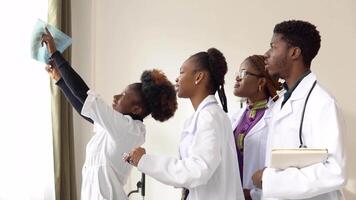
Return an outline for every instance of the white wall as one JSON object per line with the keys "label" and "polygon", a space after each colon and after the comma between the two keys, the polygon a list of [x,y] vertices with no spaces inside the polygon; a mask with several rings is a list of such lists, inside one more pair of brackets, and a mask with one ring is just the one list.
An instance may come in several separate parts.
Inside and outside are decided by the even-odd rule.
{"label": "white wall", "polygon": [[[305,0],[293,1],[277,0],[273,1],[211,0],[182,0],[178,1],[166,0],[132,0],[128,1],[120,0],[103,0],[99,1],[77,0],[72,4],[73,22],[73,64],[90,84],[98,92],[110,103],[113,95],[118,93],[128,84],[139,80],[140,73],[145,69],[156,67],[162,68],[173,82],[178,74],[180,66],[184,60],[194,53],[213,47],[220,49],[226,56],[229,66],[229,70],[226,80],[229,107],[231,111],[238,107],[238,101],[232,94],[234,72],[245,57],[254,54],[262,54],[268,49],[273,28],[275,24],[288,19],[301,19],[309,21],[317,25],[322,37],[322,46],[317,57],[313,62],[312,69],[318,76],[320,82],[328,88],[337,98],[343,110],[348,129],[346,137],[347,142],[349,181],[345,191],[347,199],[356,199],[356,172],[351,170],[356,168],[356,159],[352,154],[356,151],[356,147],[353,143],[353,133],[356,128],[356,106],[352,103],[355,94],[356,80],[354,76],[356,69],[352,59],[354,55],[356,43],[356,1],[350,0],[333,1],[329,0]],[[174,118],[165,123],[161,124],[149,119],[145,121],[148,132],[146,146],[148,153],[176,156],[178,142],[183,121],[189,112],[193,111],[190,104],[187,100],[179,100],[179,108]],[[83,163],[85,145],[91,135],[90,126],[76,115],[75,120],[76,166],[77,170],[78,188],[80,188],[80,170]],[[151,178],[147,178],[146,199],[178,199],[179,191],[171,187],[162,185]],[[131,181],[128,185],[128,190],[133,189],[136,182],[139,178],[139,174],[134,170]]]}

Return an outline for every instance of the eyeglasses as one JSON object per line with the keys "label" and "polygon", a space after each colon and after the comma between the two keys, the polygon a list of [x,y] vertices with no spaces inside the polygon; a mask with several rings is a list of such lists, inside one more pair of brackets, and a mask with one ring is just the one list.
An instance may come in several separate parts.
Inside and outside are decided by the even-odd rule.
{"label": "eyeglasses", "polygon": [[264,77],[261,75],[255,74],[247,71],[245,70],[240,70],[242,71],[238,72],[238,77],[242,79],[246,77],[248,75],[258,77]]}

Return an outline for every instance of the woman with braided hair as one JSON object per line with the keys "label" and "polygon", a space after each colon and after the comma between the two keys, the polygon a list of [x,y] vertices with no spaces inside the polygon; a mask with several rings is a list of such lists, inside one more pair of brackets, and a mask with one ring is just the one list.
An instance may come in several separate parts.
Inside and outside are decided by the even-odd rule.
{"label": "woman with braided hair", "polygon": [[[219,199],[228,200],[244,200],[238,169],[238,163],[232,131],[231,124],[227,115],[227,107],[224,89],[224,77],[227,71],[227,64],[225,58],[221,52],[213,47],[205,52],[200,52],[193,55],[185,61],[180,69],[180,74],[176,81],[176,89],[178,97],[183,98],[189,98],[195,111],[185,122],[179,147],[179,158],[175,158],[162,156],[157,156],[146,154],[144,148],[137,148],[131,151],[127,159],[142,172],[150,176],[163,183],[183,189],[182,199],[197,200],[215,200]],[[218,92],[223,109],[219,105],[214,94]]]}
{"label": "woman with braided hair", "polygon": [[278,99],[277,91],[281,89],[281,85],[278,81],[278,77],[271,77],[265,69],[264,55],[254,55],[246,58],[241,64],[234,88],[234,95],[246,99],[246,105],[238,112],[231,115],[232,126],[234,133],[236,147],[239,163],[239,167],[244,194],[246,200],[252,199],[255,200],[260,199],[260,191],[256,188],[252,182],[252,176],[255,171],[264,167],[265,165],[265,154],[267,134],[267,120],[271,117],[270,108],[274,102]]}
{"label": "woman with braided hair", "polygon": [[47,46],[48,51],[51,55],[51,66],[47,66],[47,70],[73,107],[88,121],[93,124],[95,133],[87,145],[85,162],[82,171],[82,178],[81,199],[86,200],[127,200],[127,196],[123,189],[129,174],[132,167],[121,159],[120,155],[144,143],[146,131],[143,121],[146,116],[151,115],[154,119],[162,122],[167,120],[174,115],[177,105],[176,93],[173,85],[160,70],[152,70],[143,72],[141,76],[141,81],[128,85],[124,91],[114,96],[112,106],[107,105],[98,95],[88,88],[86,84],[82,79],[56,49],[54,41],[50,33],[46,29],[46,34],[42,35],[42,40]]}

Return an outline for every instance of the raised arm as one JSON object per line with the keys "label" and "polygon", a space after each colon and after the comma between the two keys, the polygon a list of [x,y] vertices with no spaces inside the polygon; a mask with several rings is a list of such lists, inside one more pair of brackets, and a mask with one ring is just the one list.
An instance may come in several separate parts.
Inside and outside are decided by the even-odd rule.
{"label": "raised arm", "polygon": [[46,66],[46,70],[52,78],[52,79],[56,81],[56,85],[57,85],[65,96],[66,98],[74,108],[82,117],[91,123],[93,123],[93,120],[89,118],[82,115],[81,115],[81,111],[83,106],[83,103],[82,103],[75,97],[67,86],[64,81],[61,77],[57,68],[53,66]]}
{"label": "raised arm", "polygon": [[88,95],[87,94],[87,90],[88,92],[89,88],[85,82],[83,80],[63,57],[60,52],[58,52],[55,45],[54,40],[47,28],[46,27],[46,31],[47,32],[42,35],[42,44],[45,43],[49,52],[51,55],[51,60],[59,70],[60,74],[68,88],[69,88],[73,95],[83,104]]}

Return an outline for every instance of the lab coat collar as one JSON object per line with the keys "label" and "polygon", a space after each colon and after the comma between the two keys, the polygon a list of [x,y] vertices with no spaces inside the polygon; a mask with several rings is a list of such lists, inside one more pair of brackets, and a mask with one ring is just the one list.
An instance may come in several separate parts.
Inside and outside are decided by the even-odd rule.
{"label": "lab coat collar", "polygon": [[198,117],[201,110],[208,106],[212,104],[218,104],[218,103],[214,95],[209,95],[200,103],[197,109],[194,113],[190,120],[185,127],[183,132],[190,133],[194,134],[196,127],[196,121]]}
{"label": "lab coat collar", "polygon": [[[260,130],[264,128],[267,124],[267,120],[272,117],[272,105],[273,107],[275,102],[271,100],[269,100],[268,104],[268,108],[266,109],[264,114],[261,120],[257,123],[255,125],[246,136],[246,138],[251,136],[253,135]],[[247,106],[246,103],[241,110],[241,111],[231,116],[232,123],[232,127],[233,131],[235,130],[238,125],[245,110]]]}
{"label": "lab coat collar", "polygon": [[296,101],[304,99],[307,95],[314,82],[316,79],[316,75],[312,72],[304,78],[295,89],[292,94],[291,96],[284,105],[280,111],[277,115],[276,120],[278,120],[289,114],[293,112],[293,110],[292,105],[294,101]]}
{"label": "lab coat collar", "polygon": [[305,98],[313,84],[316,79],[316,78],[315,74],[311,72],[311,73],[304,78],[295,89],[292,94],[290,98],[290,100],[298,100],[304,98]]}
{"label": "lab coat collar", "polygon": [[247,138],[253,135],[258,132],[262,129],[266,127],[267,125],[267,120],[272,117],[271,110],[272,107],[274,103],[274,101],[270,100],[268,103],[268,108],[266,109],[264,114],[262,118],[259,122],[255,124],[250,131],[250,133],[246,135],[246,139]]}

